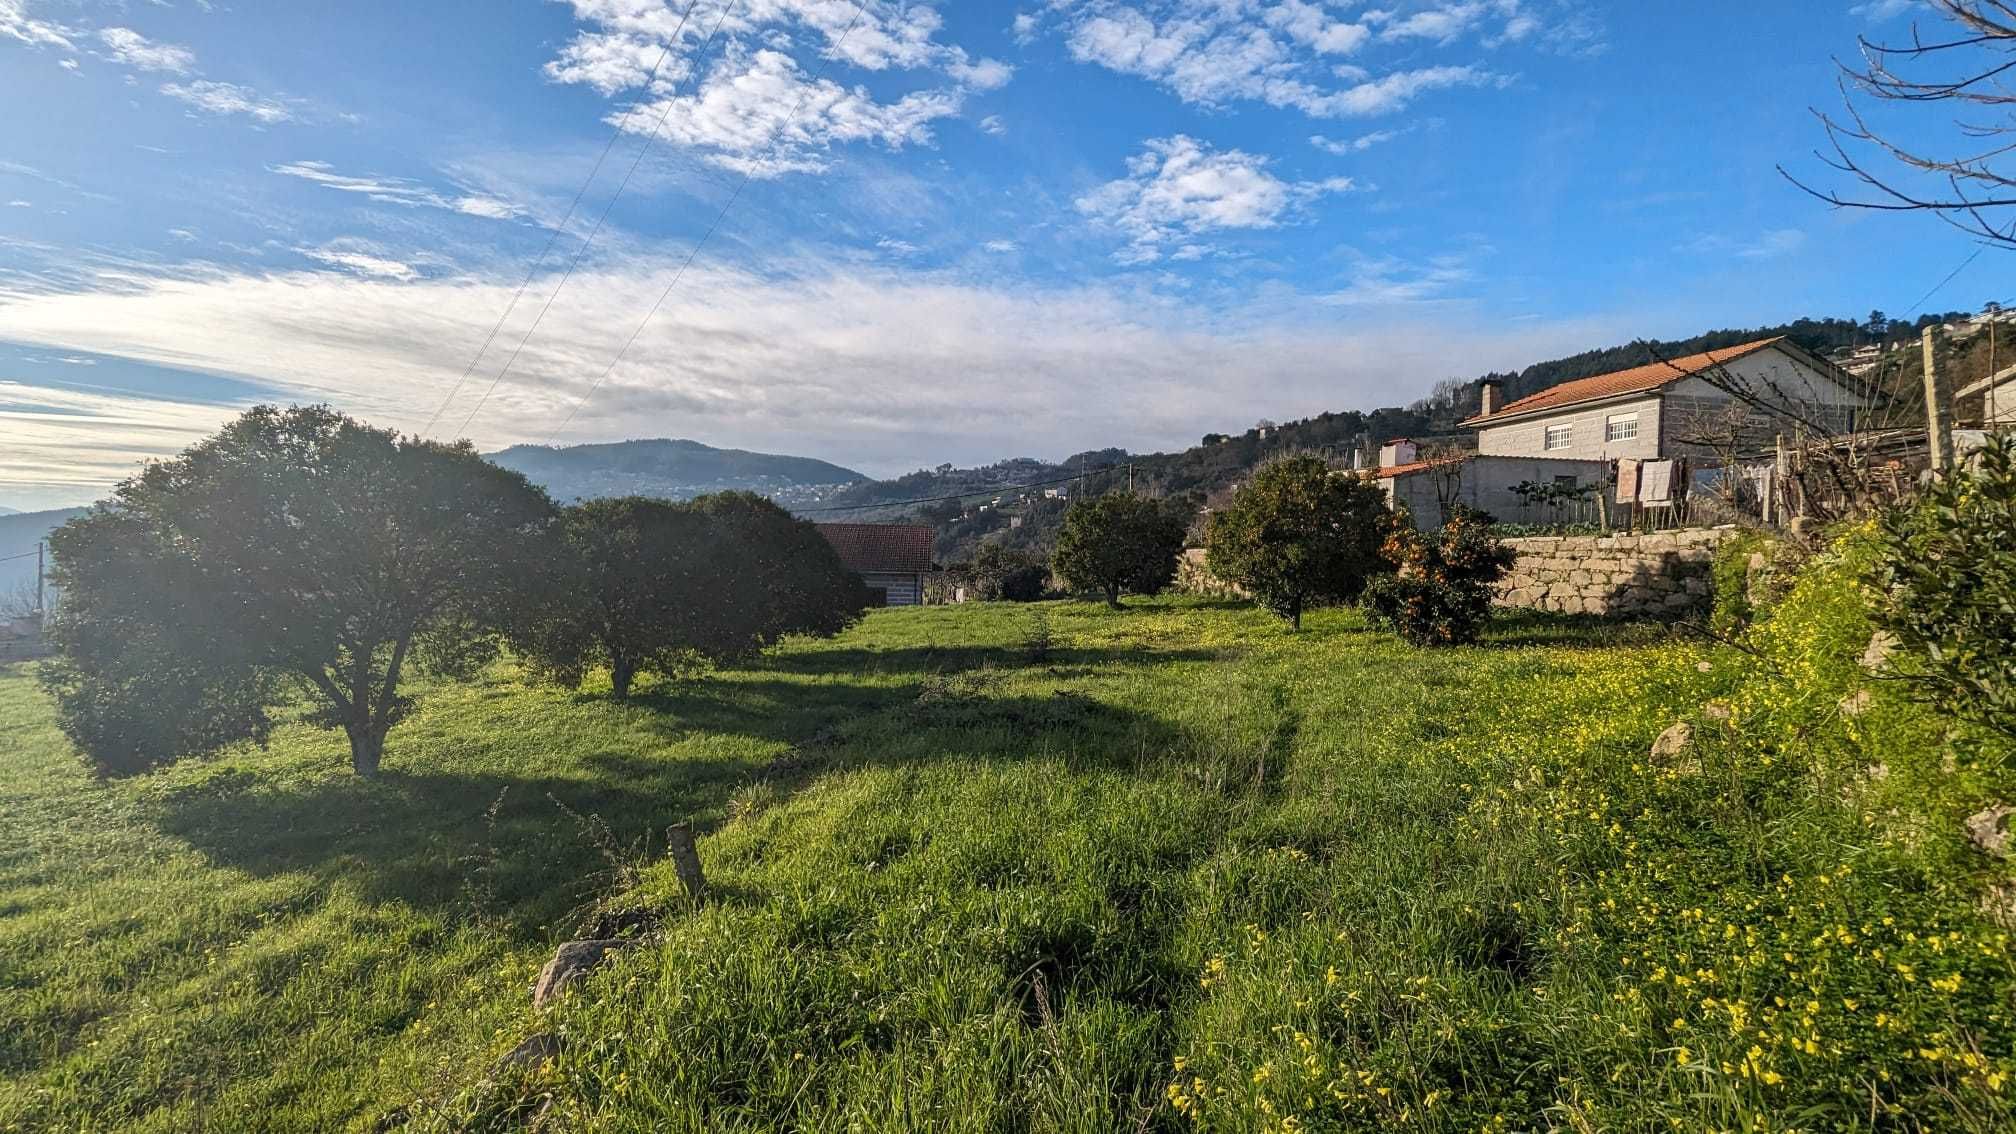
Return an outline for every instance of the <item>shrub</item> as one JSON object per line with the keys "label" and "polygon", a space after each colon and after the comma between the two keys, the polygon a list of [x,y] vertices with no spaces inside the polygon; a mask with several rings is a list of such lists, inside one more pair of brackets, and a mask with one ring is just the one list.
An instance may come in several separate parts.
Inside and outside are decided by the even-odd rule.
{"label": "shrub", "polygon": [[2016,732],[2016,435],[1992,437],[1967,466],[1935,482],[1915,503],[1888,511],[1878,522],[1880,553],[1869,580],[1878,592],[1877,618],[1914,660],[1900,672],[1923,699],[1956,716],[2007,733]]}
{"label": "shrub", "polygon": [[1365,591],[1364,605],[1373,618],[1416,646],[1452,645],[1475,641],[1491,615],[1494,584],[1507,573],[1515,554],[1494,536],[1489,518],[1471,509],[1457,509],[1439,531],[1428,536],[1410,527],[1395,526],[1381,552],[1397,569],[1395,574],[1375,580]]}
{"label": "shrub", "polygon": [[1334,474],[1319,457],[1288,457],[1260,468],[1227,508],[1212,515],[1209,529],[1207,563],[1214,576],[1247,590],[1261,605],[1300,629],[1302,611],[1317,603],[1356,600],[1369,579],[1388,569],[1378,550],[1392,519],[1381,490],[1351,474]]}
{"label": "shrub", "polygon": [[1165,589],[1174,578],[1185,535],[1185,523],[1155,501],[1128,493],[1113,493],[1093,499],[1074,502],[1066,513],[1052,558],[1058,576],[1074,589],[1103,591],[1109,604],[1117,606],[1122,592],[1151,595]]}
{"label": "shrub", "polygon": [[993,542],[980,544],[969,562],[954,567],[950,574],[955,585],[967,587],[970,598],[977,601],[1033,602],[1043,599],[1048,592],[1050,569],[1046,562]]}

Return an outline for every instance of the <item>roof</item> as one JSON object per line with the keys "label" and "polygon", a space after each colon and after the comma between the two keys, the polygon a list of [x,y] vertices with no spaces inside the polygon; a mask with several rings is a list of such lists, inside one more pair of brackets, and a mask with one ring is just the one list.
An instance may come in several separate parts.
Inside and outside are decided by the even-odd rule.
{"label": "roof", "polygon": [[854,571],[917,572],[933,570],[934,531],[930,526],[857,523],[820,523],[815,526],[835,549],[844,566]]}
{"label": "roof", "polygon": [[1653,391],[1701,372],[1780,344],[1784,338],[1780,336],[1563,383],[1509,403],[1488,416],[1478,415],[1462,421],[1463,425],[1479,425],[1505,418],[1632,394]]}
{"label": "roof", "polygon": [[1473,454],[1465,454],[1458,456],[1418,461],[1376,468],[1376,479],[1390,479],[1446,464],[1461,464],[1469,460]]}

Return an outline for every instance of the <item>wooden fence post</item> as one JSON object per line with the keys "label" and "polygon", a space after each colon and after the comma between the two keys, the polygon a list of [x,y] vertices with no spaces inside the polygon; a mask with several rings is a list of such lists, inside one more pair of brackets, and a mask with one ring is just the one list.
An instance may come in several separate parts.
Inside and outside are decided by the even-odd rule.
{"label": "wooden fence post", "polygon": [[668,850],[673,860],[675,871],[691,899],[697,904],[703,900],[706,889],[704,873],[698,853],[691,821],[677,824],[667,829]]}
{"label": "wooden fence post", "polygon": [[1950,385],[1936,366],[1935,355],[1935,326],[1927,326],[1922,333],[1922,349],[1928,437],[1930,445],[1930,467],[1935,472],[1943,472],[1953,465],[1952,431],[1952,398]]}

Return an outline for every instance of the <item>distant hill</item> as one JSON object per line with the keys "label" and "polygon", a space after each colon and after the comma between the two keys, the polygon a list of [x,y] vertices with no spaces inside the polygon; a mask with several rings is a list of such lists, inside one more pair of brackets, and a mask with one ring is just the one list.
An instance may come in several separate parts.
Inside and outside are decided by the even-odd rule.
{"label": "distant hill", "polygon": [[488,456],[495,463],[523,474],[560,501],[632,495],[685,499],[711,492],[741,490],[762,494],[790,507],[817,504],[844,486],[868,480],[859,472],[816,459],[718,448],[685,439],[650,439],[563,447],[518,445]]}
{"label": "distant hill", "polygon": [[0,608],[5,608],[16,593],[32,587],[35,579],[36,561],[33,555],[38,542],[44,540],[50,531],[87,510],[81,507],[32,512],[12,512],[0,516]]}

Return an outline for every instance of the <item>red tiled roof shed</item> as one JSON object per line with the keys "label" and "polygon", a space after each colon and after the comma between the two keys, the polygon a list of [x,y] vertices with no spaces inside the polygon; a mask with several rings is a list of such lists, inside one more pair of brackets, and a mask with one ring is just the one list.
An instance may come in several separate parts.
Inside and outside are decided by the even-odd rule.
{"label": "red tiled roof shed", "polygon": [[855,572],[928,572],[934,569],[933,557],[934,531],[930,526],[856,523],[819,523],[816,527],[835,549],[844,565]]}

